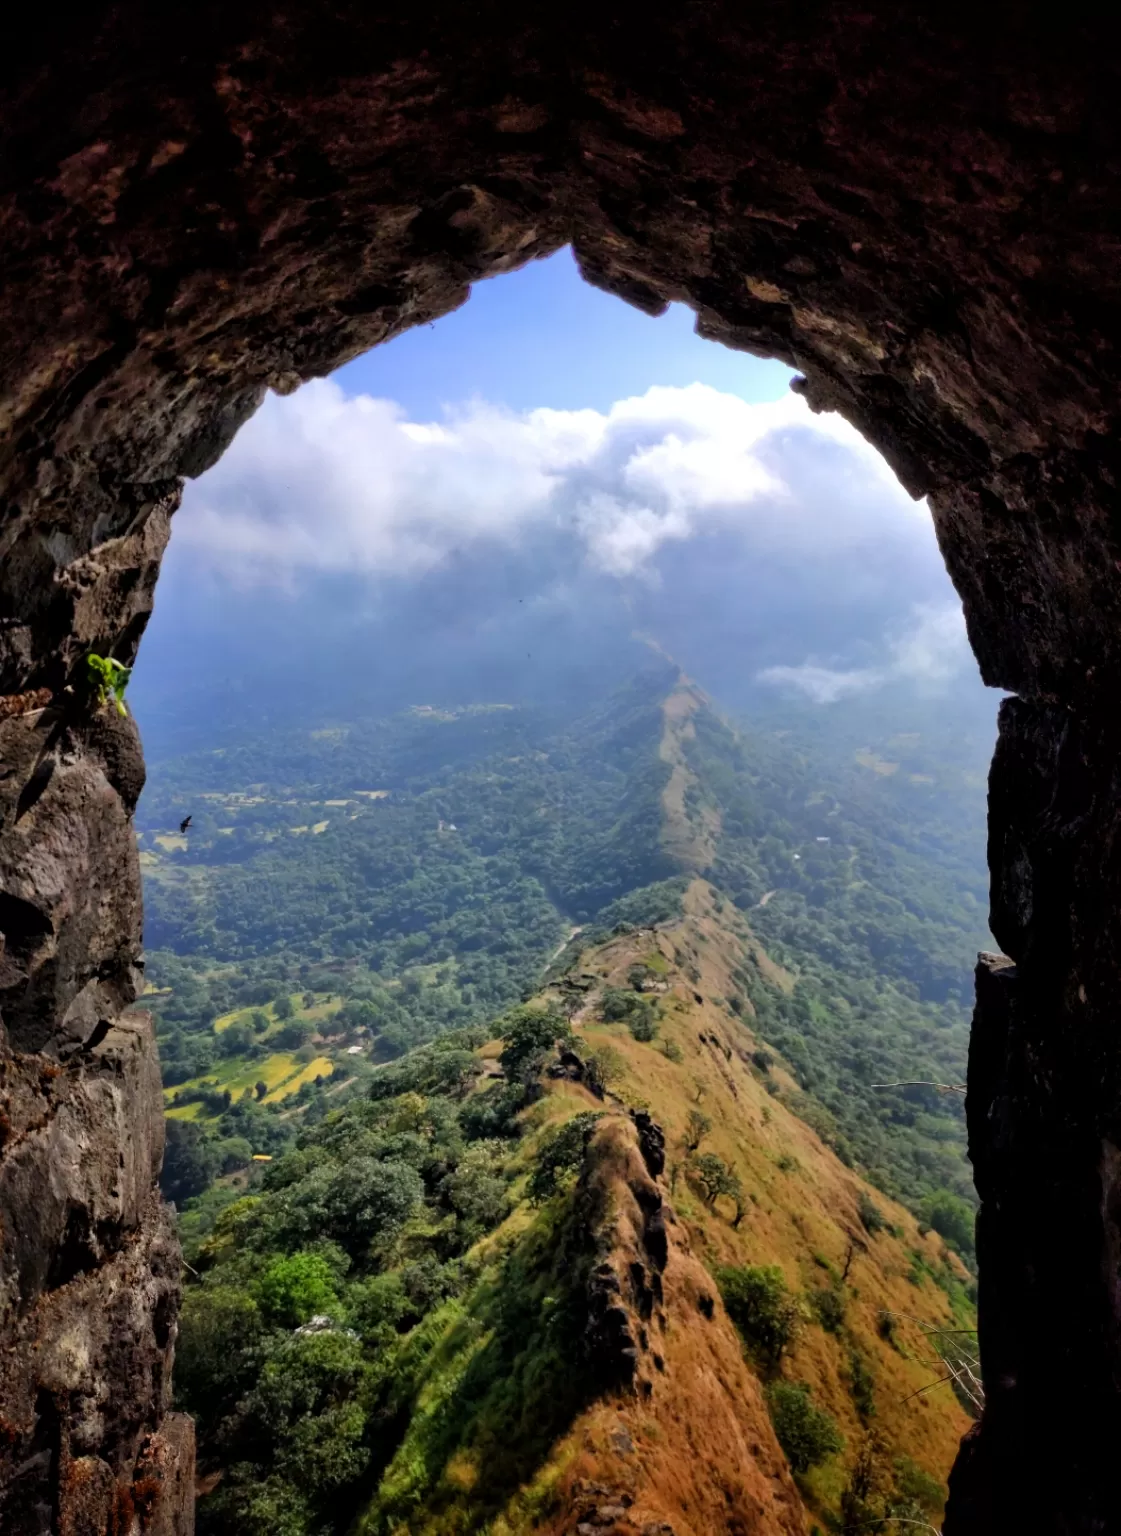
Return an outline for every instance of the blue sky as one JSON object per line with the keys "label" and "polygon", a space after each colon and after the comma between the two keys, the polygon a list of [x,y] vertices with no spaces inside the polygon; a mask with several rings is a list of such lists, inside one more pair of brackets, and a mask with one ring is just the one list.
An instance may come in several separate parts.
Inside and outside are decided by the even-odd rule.
{"label": "blue sky", "polygon": [[584,282],[568,249],[512,273],[477,284],[465,306],[433,324],[414,329],[340,369],[332,376],[348,395],[368,394],[393,399],[415,420],[438,419],[445,405],[458,405],[476,396],[518,412],[535,408],[608,410],[616,401],[645,393],[651,385],[682,386],[700,382],[753,403],[777,400],[786,393],[791,372],[786,366],[699,339],[693,331],[694,314],[681,304],[656,320]]}

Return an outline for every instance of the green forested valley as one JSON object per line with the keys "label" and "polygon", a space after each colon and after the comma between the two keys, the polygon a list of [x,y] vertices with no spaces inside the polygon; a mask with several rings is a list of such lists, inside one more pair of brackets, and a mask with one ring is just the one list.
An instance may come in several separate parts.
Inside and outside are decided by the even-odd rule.
{"label": "green forested valley", "polygon": [[[447,1524],[411,1525],[410,1502],[428,1500],[455,1440],[424,1394],[453,1392],[448,1411],[471,1417],[474,1456],[497,1458],[487,1486],[493,1508],[532,1480],[554,1438],[598,1389],[593,1377],[565,1371],[563,1341],[594,1258],[562,1195],[580,1172],[599,1096],[659,1114],[674,1107],[637,1093],[612,1045],[594,1051],[590,1098],[565,1132],[540,1075],[587,1005],[582,966],[615,936],[667,932],[685,920],[689,883],[702,876],[733,957],[713,982],[703,947],[716,941],[702,924],[670,950],[685,998],[717,1012],[732,1055],[849,1168],[950,1245],[952,1261],[912,1258],[913,1284],[932,1274],[961,1317],[967,1312],[973,1227],[961,1097],[974,953],[986,945],[982,743],[950,738],[889,707],[835,732],[790,712],[732,723],[672,666],[657,661],[622,688],[565,709],[484,701],[299,730],[280,724],[233,745],[157,762],[138,817],[146,890],[147,1006],[156,1016],[169,1118],[163,1189],[176,1203],[190,1273],[176,1381],[182,1403],[198,1416],[207,1494],[200,1507],[203,1531],[319,1536],[363,1515],[363,1530],[513,1531],[463,1497]],[[604,993],[595,1016],[669,1065],[682,1059],[657,982],[659,962]],[[862,1214],[862,1243],[900,1225],[877,1215],[874,1200]],[[682,1070],[678,1108],[705,1092]],[[568,1241],[571,1263],[551,1269],[550,1246]],[[525,1530],[549,1503],[524,1503]]]}

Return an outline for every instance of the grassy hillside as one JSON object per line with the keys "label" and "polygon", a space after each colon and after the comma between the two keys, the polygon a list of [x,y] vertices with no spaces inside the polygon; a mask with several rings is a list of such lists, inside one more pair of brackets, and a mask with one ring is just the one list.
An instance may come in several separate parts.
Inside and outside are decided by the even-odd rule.
{"label": "grassy hillside", "polygon": [[[870,793],[828,754],[799,751],[772,733],[733,729],[694,684],[681,677],[664,698],[660,757],[673,768],[662,797],[663,845],[683,872],[706,875],[726,903],[747,917],[759,944],[748,944],[724,994],[734,1011],[752,1010],[760,1036],[783,1051],[804,1097],[801,1108],[842,1158],[917,1210],[934,1199],[959,1214],[973,1196],[965,1155],[963,1100],[952,1088],[964,1078],[968,1033],[969,968],[988,937],[969,866],[949,855],[943,864],[922,846],[910,798]],[[926,816],[926,840],[956,847],[953,790],[948,801]]]}
{"label": "grassy hillside", "polygon": [[[598,979],[587,1006],[576,1017],[592,1050],[608,1049],[622,1058],[621,1094],[631,1105],[651,1106],[666,1134],[668,1194],[689,1249],[717,1277],[724,1266],[779,1266],[791,1292],[807,1300],[809,1318],[780,1362],[779,1377],[809,1384],[813,1402],[834,1417],[846,1448],[798,1480],[807,1509],[825,1525],[837,1514],[856,1457],[871,1437],[886,1468],[905,1455],[938,1477],[945,1475],[968,1419],[948,1386],[922,1391],[943,1372],[932,1368],[937,1342],[922,1329],[972,1327],[969,1274],[959,1258],[938,1236],[847,1169],[799,1114],[805,1101],[788,1063],[765,1048],[750,1016],[739,1018],[728,1005],[747,951],[780,986],[785,980],[749,927],[712,886],[698,879],[687,892],[685,920],[657,931],[622,934],[578,960],[579,970]],[[659,1032],[652,1045],[636,1041],[627,1025],[602,1022],[602,986],[624,989],[636,963],[653,971],[669,989],[658,997]],[[719,1157],[743,1187],[742,1198],[719,1193],[713,1203],[694,1171],[698,1155]],[[698,1113],[711,1123],[691,1159],[690,1117]],[[716,1456],[707,1465],[706,1476],[719,1480]],[[683,1511],[665,1517],[679,1530]]]}
{"label": "grassy hillside", "polygon": [[792,1536],[809,1525],[937,1518],[944,1474],[969,1418],[944,1383],[931,1330],[971,1327],[967,1270],[940,1238],[849,1170],[794,1111],[802,1097],[790,1069],[727,1004],[748,949],[778,985],[785,981],[743,918],[704,880],[689,886],[683,916],[655,927],[632,927],[563,957],[542,992],[487,1031],[449,1037],[373,1072],[366,1092],[302,1129],[296,1149],[265,1167],[192,1250],[177,1377],[183,1402],[198,1414],[205,1484],[201,1532],[299,1536],[353,1522],[362,1534],[569,1531],[582,1521],[619,1536],[671,1528],[677,1536],[747,1529]]}

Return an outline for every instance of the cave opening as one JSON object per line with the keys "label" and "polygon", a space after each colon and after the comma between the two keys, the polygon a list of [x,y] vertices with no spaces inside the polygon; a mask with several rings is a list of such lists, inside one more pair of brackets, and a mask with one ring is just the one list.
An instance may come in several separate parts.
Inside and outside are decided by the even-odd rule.
{"label": "cave opening", "polygon": [[[835,1],[794,19],[777,5],[746,19],[719,5],[700,15],[655,7],[641,39],[583,11],[509,26],[504,15],[320,16],[299,5],[267,18],[251,3],[214,8],[185,30],[127,4],[94,7],[61,40],[36,25],[5,65],[3,422],[3,567],[0,571],[0,876],[9,911],[37,916],[3,955],[5,1109],[0,1184],[5,1370],[0,1484],[11,1508],[104,1531],[137,1488],[165,1476],[171,1531],[190,1529],[189,1429],[168,1412],[168,1317],[179,1289],[174,1243],[153,1191],[162,1152],[156,1056],[126,1012],[139,984],[140,885],[131,817],[144,773],[137,741],[68,695],[90,651],[132,661],[183,482],[212,465],[270,388],[280,394],[455,306],[472,283],[572,243],[588,279],[654,314],[669,300],[689,303],[705,336],[775,357],[800,374],[811,407],[836,410],[877,444],[909,493],[927,496],[985,683],[1008,690],[990,785],[991,928],[1006,957],[981,963],[969,1071],[969,1143],[979,1192],[980,1319],[987,1410],[957,1464],[945,1530],[1102,1531],[1121,1526],[1112,1454],[1118,1438],[1117,1169],[1121,1089],[1113,1030],[1120,876],[1114,835],[1119,542],[1112,511],[1117,470],[1116,177],[1118,54],[1112,24],[1041,24],[1032,12],[939,18]],[[107,1239],[97,1264],[50,1293],[43,1287],[76,1216]],[[59,1456],[41,1457],[40,1404],[59,1413]],[[80,1167],[67,1154],[78,1126],[86,1139]]]}

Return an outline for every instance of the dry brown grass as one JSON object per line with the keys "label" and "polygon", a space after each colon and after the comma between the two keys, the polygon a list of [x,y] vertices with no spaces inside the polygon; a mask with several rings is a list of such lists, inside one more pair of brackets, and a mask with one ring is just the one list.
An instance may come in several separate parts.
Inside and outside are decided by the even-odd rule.
{"label": "dry brown grass", "polygon": [[[800,1531],[835,1507],[864,1430],[848,1382],[850,1350],[855,1347],[875,1375],[875,1426],[892,1455],[905,1455],[943,1480],[970,1421],[933,1358],[932,1337],[959,1326],[945,1293],[928,1278],[911,1281],[913,1252],[931,1265],[961,1266],[934,1233],[920,1235],[915,1218],[845,1167],[810,1128],[772,1097],[751,1067],[752,1031],[713,1000],[736,991],[732,975],[746,942],[757,946],[741,916],[728,907],[718,914],[713,890],[698,879],[689,890],[685,921],[669,929],[618,936],[582,958],[580,967],[612,985],[625,985],[627,967],[656,947],[668,962],[669,991],[661,997],[661,1036],[674,1042],[682,1059],[673,1062],[655,1045],[637,1043],[623,1025],[605,1025],[587,1008],[577,1030],[591,1049],[610,1044],[626,1067],[616,1090],[625,1103],[648,1106],[666,1133],[668,1162],[661,1190],[675,1211],[665,1283],[663,1370],[654,1369],[648,1394],[603,1401],[584,1414],[558,1448],[545,1477],[559,1479],[569,1520],[587,1505],[589,1485],[626,1492],[634,1502],[616,1528],[621,1534],[667,1520],[677,1536]],[[759,1388],[718,1298],[709,1270],[724,1264],[777,1264],[796,1293],[835,1282],[849,1260],[844,1331],[837,1337],[808,1321],[782,1370],[787,1377],[809,1383],[815,1403],[834,1416],[846,1440],[846,1452],[803,1482],[800,1500],[774,1441]],[[668,1194],[671,1163],[679,1161],[687,1114],[698,1105],[714,1124],[704,1144],[737,1170],[751,1199],[740,1229],[733,1229],[730,1201],[709,1210],[679,1175],[675,1196]],[[857,1211],[861,1193],[869,1194],[899,1236],[866,1233]],[[716,1299],[713,1322],[697,1305],[701,1294]],[[789,1090],[796,1086],[777,1061],[771,1075]],[[676,955],[701,973],[697,983],[684,973]],[[891,1340],[881,1332],[885,1313],[894,1319]],[[543,1527],[558,1532],[574,1527],[556,1523]]]}

